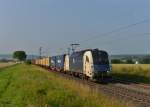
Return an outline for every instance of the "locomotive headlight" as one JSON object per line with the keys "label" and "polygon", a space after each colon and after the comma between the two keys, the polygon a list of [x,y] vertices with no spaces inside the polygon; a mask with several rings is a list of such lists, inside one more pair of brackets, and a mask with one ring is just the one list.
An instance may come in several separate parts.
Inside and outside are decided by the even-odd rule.
{"label": "locomotive headlight", "polygon": [[107,73],[110,73],[112,71],[107,71]]}

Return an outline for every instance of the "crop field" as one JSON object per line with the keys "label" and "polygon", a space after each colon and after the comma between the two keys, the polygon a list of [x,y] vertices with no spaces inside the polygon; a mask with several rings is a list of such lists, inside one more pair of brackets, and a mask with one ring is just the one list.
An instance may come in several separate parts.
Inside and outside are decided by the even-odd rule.
{"label": "crop field", "polygon": [[113,75],[114,77],[118,77],[123,79],[134,81],[140,83],[146,83],[150,84],[150,65],[148,64],[114,64],[112,65]]}
{"label": "crop field", "polygon": [[1,62],[0,63],[0,68],[2,68],[10,66],[16,64],[12,62],[5,62],[7,63]]}
{"label": "crop field", "polygon": [[125,103],[112,98],[105,95],[99,92],[94,91],[87,87],[72,80],[69,80],[62,77],[54,73],[48,71],[36,66],[32,65],[19,64],[21,65],[17,65],[1,69],[0,72],[0,107],[135,107],[130,103]]}

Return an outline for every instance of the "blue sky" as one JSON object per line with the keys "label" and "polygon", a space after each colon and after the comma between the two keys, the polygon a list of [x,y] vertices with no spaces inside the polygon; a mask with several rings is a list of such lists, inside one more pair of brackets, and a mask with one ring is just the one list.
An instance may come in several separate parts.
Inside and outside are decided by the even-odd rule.
{"label": "blue sky", "polygon": [[[130,28],[106,36],[102,34],[121,27],[129,25],[146,19],[150,19],[150,0],[0,0],[0,53],[11,53],[16,50],[24,50],[31,54],[33,53],[36,54],[38,53],[38,48],[42,45],[44,54],[49,55],[64,53],[68,48],[70,43],[80,43],[80,49],[91,48],[97,48],[101,49],[106,50],[111,54],[135,54],[150,53],[149,43],[150,39],[150,22],[144,23]],[[93,38],[93,39],[86,41],[89,38]]]}

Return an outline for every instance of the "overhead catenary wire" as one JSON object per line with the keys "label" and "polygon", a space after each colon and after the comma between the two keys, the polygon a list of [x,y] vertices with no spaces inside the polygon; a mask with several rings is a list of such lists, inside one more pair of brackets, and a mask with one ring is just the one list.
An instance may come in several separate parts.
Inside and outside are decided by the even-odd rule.
{"label": "overhead catenary wire", "polygon": [[[81,44],[86,43],[89,41],[94,40],[98,38],[104,36],[108,36],[114,33],[116,33],[130,28],[135,26],[149,22],[150,22],[150,18],[148,19],[147,19],[134,23],[130,24],[126,26],[121,27],[108,32],[102,33],[102,34],[91,37],[89,37],[89,38],[85,40],[79,41],[79,43],[83,43]],[[100,36],[100,35],[101,35],[102,36]]]}
{"label": "overhead catenary wire", "polygon": [[[115,38],[110,41],[103,41],[102,43],[107,43],[107,45],[111,45],[113,43],[114,40],[116,41],[117,40],[117,41],[126,40],[127,41],[129,39],[129,40],[132,40],[128,36],[125,36],[125,38],[123,39],[122,38],[123,36],[121,38]],[[131,34],[135,36],[136,35],[138,38],[139,36],[147,36],[150,35],[150,33]],[[94,42],[97,43],[97,42]],[[108,44],[108,43],[110,43]],[[117,35],[118,36],[118,35]]]}
{"label": "overhead catenary wire", "polygon": [[[95,40],[96,39],[97,40],[98,38],[100,38],[100,37],[106,37],[107,36],[107,37],[110,36],[111,34],[116,33],[124,30],[126,30],[133,27],[141,24],[147,23],[147,22],[150,22],[150,18],[149,19],[147,19],[134,23],[125,26],[123,26],[113,30],[94,36],[91,37],[90,35],[87,39],[84,40],[78,41],[76,43],[80,43],[82,45],[82,44],[87,44],[89,41],[92,42],[92,40]],[[117,36],[117,35],[113,35],[113,36]],[[88,46],[88,49],[90,46]],[[64,53],[66,53],[65,51]],[[66,47],[66,44],[65,47]],[[108,43],[108,42],[107,43]],[[86,46],[87,47],[87,46]],[[64,49],[65,50],[65,49]],[[68,50],[68,49],[67,49]],[[68,52],[68,51],[67,51]]]}

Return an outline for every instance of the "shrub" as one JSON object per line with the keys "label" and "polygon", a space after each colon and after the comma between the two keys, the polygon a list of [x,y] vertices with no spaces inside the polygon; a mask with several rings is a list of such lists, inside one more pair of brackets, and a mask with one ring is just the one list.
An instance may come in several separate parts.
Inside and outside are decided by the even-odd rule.
{"label": "shrub", "polygon": [[113,59],[110,61],[114,64],[119,64],[123,62],[119,59]]}
{"label": "shrub", "polygon": [[134,64],[135,63],[132,59],[128,59],[127,61],[126,59],[126,63],[129,64]]}
{"label": "shrub", "polygon": [[143,64],[150,64],[150,58],[145,58],[140,62]]}
{"label": "shrub", "polygon": [[32,63],[31,60],[27,60],[24,62],[28,65],[30,65]]}

